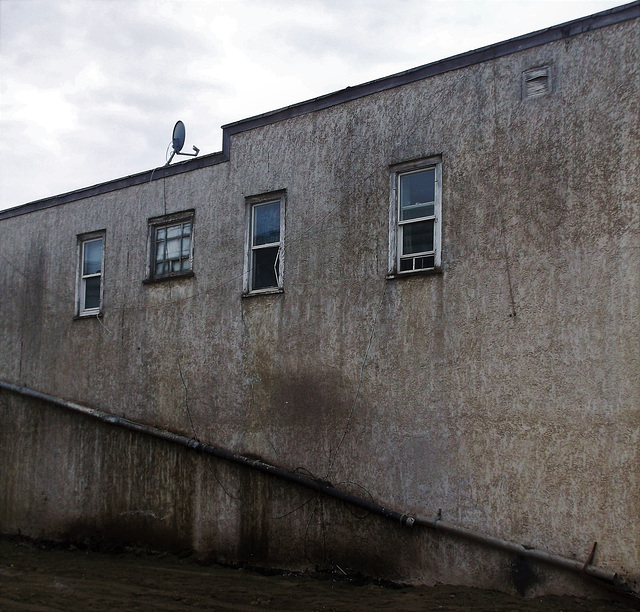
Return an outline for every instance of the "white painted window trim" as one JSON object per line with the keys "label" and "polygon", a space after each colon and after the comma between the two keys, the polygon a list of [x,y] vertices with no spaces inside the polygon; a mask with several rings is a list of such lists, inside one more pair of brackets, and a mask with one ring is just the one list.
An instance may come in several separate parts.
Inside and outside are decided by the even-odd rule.
{"label": "white painted window trim", "polygon": [[[243,276],[243,297],[279,293],[284,292],[285,246],[285,224],[286,190],[279,190],[245,198],[245,242]],[[280,241],[253,247],[253,223],[254,211],[257,206],[274,202],[280,202]],[[276,272],[277,286],[260,289],[252,289],[252,272],[253,250],[270,247],[279,246],[277,261],[278,268]]]}
{"label": "white painted window trim", "polygon": [[[147,251],[147,258],[145,283],[153,283],[178,278],[182,278],[194,276],[194,254],[195,232],[195,210],[191,209],[158,217],[150,218],[148,222]],[[164,228],[185,223],[190,223],[190,238],[189,269],[175,272],[171,272],[159,275],[155,273],[156,261],[156,242],[157,230]]]}
{"label": "white painted window trim", "polygon": [[[77,240],[77,264],[75,302],[75,316],[79,318],[97,316],[102,313],[104,288],[104,279],[106,232],[105,230],[97,231],[78,235]],[[101,241],[102,245],[101,254],[101,264],[99,272],[90,274],[84,274],[84,262],[85,244],[97,241]],[[99,306],[92,308],[85,308],[86,290],[86,281],[90,278],[100,278],[100,284]]]}
{"label": "white painted window trim", "polygon": [[[420,274],[439,273],[442,268],[442,156],[432,156],[431,157],[395,164],[390,167],[389,236],[388,270],[387,278],[396,278]],[[400,271],[401,247],[400,237],[403,223],[399,223],[399,184],[401,175],[428,169],[435,168],[434,235],[434,267],[414,270]],[[419,220],[411,220],[416,223]]]}

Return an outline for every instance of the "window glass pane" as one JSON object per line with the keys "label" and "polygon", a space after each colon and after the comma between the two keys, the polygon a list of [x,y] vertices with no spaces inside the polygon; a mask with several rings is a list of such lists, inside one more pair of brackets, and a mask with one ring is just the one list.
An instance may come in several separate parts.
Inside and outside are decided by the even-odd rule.
{"label": "window glass pane", "polygon": [[174,226],[168,227],[166,228],[167,232],[167,237],[168,239],[175,238],[181,236],[182,230],[182,224]]}
{"label": "window glass pane", "polygon": [[427,204],[420,204],[406,207],[401,210],[401,220],[404,221],[420,218],[434,216],[434,203],[429,203]]}
{"label": "window glass pane", "polygon": [[164,258],[164,249],[165,243],[161,242],[157,244],[156,249],[156,262],[161,262]]}
{"label": "window glass pane", "polygon": [[189,257],[190,251],[190,237],[187,236],[183,238],[182,243],[182,254],[181,252],[182,257]]}
{"label": "window glass pane", "polygon": [[167,240],[166,245],[166,258],[171,260],[172,259],[176,259],[180,257],[180,245],[181,241],[180,238],[173,238]]}
{"label": "window glass pane", "polygon": [[278,286],[277,274],[276,269],[277,258],[279,247],[267,247],[269,248],[258,249],[253,251],[252,274],[252,289],[256,290],[261,289]]}
{"label": "window glass pane", "polygon": [[152,263],[155,277],[185,272],[191,270],[191,246],[192,220],[187,220],[164,226],[155,230],[155,256]]}
{"label": "window glass pane", "polygon": [[87,309],[99,308],[100,304],[100,289],[101,277],[92,277],[85,280],[85,293],[84,308]]}
{"label": "window glass pane", "polygon": [[424,252],[432,251],[434,247],[434,220],[430,220],[403,225],[402,228],[402,254],[406,255]]}
{"label": "window glass pane", "polygon": [[405,259],[401,259],[400,262],[400,271],[403,272],[409,271],[413,270],[413,258],[409,258]]}
{"label": "window glass pane", "polygon": [[415,258],[415,269],[429,269],[434,268],[435,264],[435,256],[427,256],[425,257],[419,257]]}
{"label": "window glass pane", "polygon": [[94,274],[101,272],[102,262],[102,240],[93,240],[95,241],[84,242],[84,250],[83,275]]}
{"label": "window glass pane", "polygon": [[400,220],[407,220],[422,217],[434,215],[435,188],[435,169],[431,168],[422,171],[404,174],[400,175]]}
{"label": "window glass pane", "polygon": [[279,242],[280,238],[280,201],[257,205],[253,209],[254,216],[253,221],[253,246]]}

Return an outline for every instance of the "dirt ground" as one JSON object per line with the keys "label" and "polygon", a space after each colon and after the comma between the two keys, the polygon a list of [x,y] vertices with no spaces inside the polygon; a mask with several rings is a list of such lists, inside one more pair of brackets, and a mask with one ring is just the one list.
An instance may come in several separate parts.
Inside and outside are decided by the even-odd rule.
{"label": "dirt ground", "polygon": [[269,575],[215,565],[200,565],[190,558],[181,559],[171,555],[142,552],[108,553],[58,547],[12,538],[1,538],[0,543],[0,611],[48,611],[183,611],[187,610],[216,611],[296,610],[313,612],[378,610],[419,611],[550,612],[621,612],[632,609],[624,603],[607,600],[590,601],[572,597],[549,597],[525,599],[490,591],[450,586],[422,587],[393,587],[342,578],[330,575],[316,576],[293,574]]}

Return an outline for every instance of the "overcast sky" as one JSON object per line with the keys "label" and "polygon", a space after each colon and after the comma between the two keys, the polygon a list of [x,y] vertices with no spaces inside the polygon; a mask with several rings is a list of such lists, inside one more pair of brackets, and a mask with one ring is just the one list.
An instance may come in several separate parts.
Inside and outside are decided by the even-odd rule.
{"label": "overcast sky", "polygon": [[0,210],[164,165],[174,123],[180,118],[186,125],[186,152],[195,144],[205,154],[221,150],[222,125],[620,5],[625,2],[599,0],[175,0],[0,0]]}

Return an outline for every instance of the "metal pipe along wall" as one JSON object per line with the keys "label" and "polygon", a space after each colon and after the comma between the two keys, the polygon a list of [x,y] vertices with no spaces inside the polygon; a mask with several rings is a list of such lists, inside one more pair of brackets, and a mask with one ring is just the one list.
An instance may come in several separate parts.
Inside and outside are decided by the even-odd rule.
{"label": "metal pipe along wall", "polygon": [[617,573],[595,567],[590,564],[590,560],[584,563],[483,534],[449,523],[438,518],[432,520],[421,516],[413,517],[407,514],[391,510],[380,505],[334,488],[330,483],[305,477],[297,473],[287,471],[269,464],[202,443],[197,440],[159,428],[143,424],[58,398],[27,388],[0,381],[0,388],[28,397],[37,399],[96,419],[107,423],[181,445],[202,453],[251,468],[338,499],[367,511],[390,519],[407,527],[420,526],[472,541],[484,545],[600,580],[613,585],[618,581]]}

